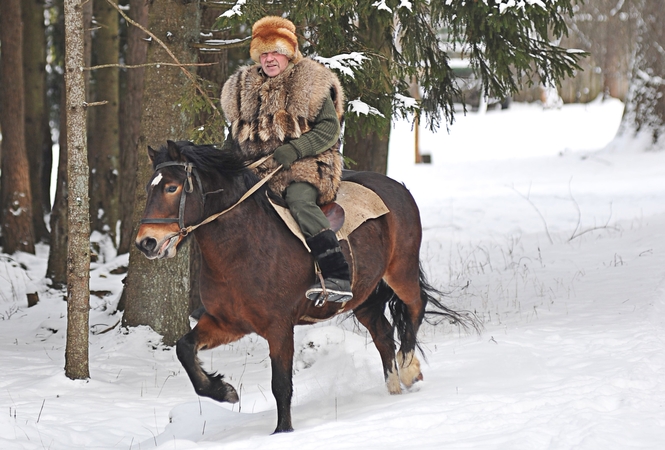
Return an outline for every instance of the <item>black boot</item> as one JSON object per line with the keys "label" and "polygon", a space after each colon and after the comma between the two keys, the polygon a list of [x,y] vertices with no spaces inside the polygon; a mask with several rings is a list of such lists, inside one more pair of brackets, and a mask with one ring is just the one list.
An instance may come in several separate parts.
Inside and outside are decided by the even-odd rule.
{"label": "black boot", "polygon": [[335,234],[332,230],[328,229],[306,239],[307,244],[311,250],[311,252],[318,264],[323,278],[323,284],[320,280],[308,289],[306,293],[307,298],[315,302],[317,306],[321,306],[327,301],[340,303],[349,301],[353,296],[351,289],[349,267],[345,259]]}

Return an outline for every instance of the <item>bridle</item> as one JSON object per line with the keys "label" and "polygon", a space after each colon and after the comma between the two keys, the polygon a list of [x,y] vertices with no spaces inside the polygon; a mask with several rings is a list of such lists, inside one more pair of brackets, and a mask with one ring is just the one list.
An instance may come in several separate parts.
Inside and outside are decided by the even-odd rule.
{"label": "bridle", "polygon": [[[199,190],[202,194],[202,203],[205,203],[206,196],[215,193],[220,192],[222,189],[203,193],[202,182],[194,164],[190,162],[174,161],[169,161],[160,164],[155,167],[155,173],[165,167],[180,166],[184,168],[186,176],[183,182],[183,186],[179,203],[179,212],[177,218],[145,218],[140,220],[140,224],[151,224],[178,223],[179,227],[179,231],[170,234],[163,238],[165,240],[178,236],[184,237],[199,227],[215,220],[222,215],[230,211],[249,197],[272,178],[283,166],[281,165],[260,180],[247,191],[241,197],[238,201],[228,208],[218,213],[212,215],[195,225],[185,226],[184,221],[184,214],[187,195],[193,192],[194,186],[192,179],[192,174],[196,180]],[[273,156],[269,155],[249,165],[246,167],[252,169],[257,167]]]}
{"label": "bridle", "polygon": [[[189,162],[169,161],[160,164],[156,166],[154,172],[157,172],[165,167],[180,166],[184,168],[186,177],[183,183],[179,204],[179,212],[177,218],[145,218],[140,221],[141,224],[153,224],[157,223],[161,224],[168,223],[173,223],[177,222],[181,232],[185,229],[184,222],[184,212],[187,194],[193,193],[194,187],[192,180],[192,173],[197,182],[200,192],[203,192],[202,185],[200,178],[193,163]],[[204,200],[205,198],[205,194],[203,194]]]}

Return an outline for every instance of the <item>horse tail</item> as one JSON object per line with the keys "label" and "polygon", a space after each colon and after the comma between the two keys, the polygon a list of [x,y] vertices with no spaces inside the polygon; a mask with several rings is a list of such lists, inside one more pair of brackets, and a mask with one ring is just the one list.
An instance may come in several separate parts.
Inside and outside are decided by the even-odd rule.
{"label": "horse tail", "polygon": [[[368,315],[374,323],[382,318],[387,304],[392,319],[393,339],[403,344],[408,343],[409,350],[416,346],[424,356],[417,339],[417,329],[423,320],[432,325],[438,325],[447,322],[453,325],[458,325],[466,331],[481,331],[482,326],[473,312],[463,311],[456,311],[444,305],[439,299],[446,295],[429,284],[423,270],[420,266],[419,273],[420,294],[422,305],[422,316],[413,320],[407,306],[384,280],[380,280],[374,290],[366,300],[356,311],[366,310],[372,312]],[[373,328],[378,329],[377,325],[371,324]]]}
{"label": "horse tail", "polygon": [[419,278],[421,294],[421,298],[425,304],[426,308],[424,320],[430,324],[437,325],[443,322],[447,322],[453,325],[458,325],[466,331],[474,331],[478,333],[482,330],[482,325],[474,313],[469,311],[456,311],[444,305],[439,299],[447,295],[431,286],[427,280],[421,265],[419,272]]}
{"label": "horse tail", "polygon": [[[419,272],[420,295],[423,306],[423,314],[414,323],[419,324],[424,320],[431,325],[439,325],[446,322],[452,325],[456,325],[468,332],[473,331],[480,333],[482,326],[476,315],[469,311],[456,311],[444,305],[440,299],[446,295],[432,286],[427,280],[421,266]],[[411,317],[407,306],[386,282],[381,280],[374,292],[370,297],[374,302],[383,301],[383,305],[387,304],[392,318],[392,324],[400,343],[408,342],[416,336],[414,344],[424,356],[417,339],[417,330]]]}

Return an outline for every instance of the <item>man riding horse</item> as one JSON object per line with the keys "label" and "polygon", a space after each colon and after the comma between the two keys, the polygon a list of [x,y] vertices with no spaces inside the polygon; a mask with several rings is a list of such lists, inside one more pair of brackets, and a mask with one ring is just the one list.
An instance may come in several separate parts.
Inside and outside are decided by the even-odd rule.
{"label": "man riding horse", "polygon": [[268,16],[257,21],[253,26],[250,56],[257,64],[239,68],[224,84],[221,96],[221,106],[231,126],[223,149],[237,151],[249,159],[256,160],[271,155],[256,171],[262,178],[282,166],[269,182],[270,189],[283,198],[305,237],[306,242],[320,269],[323,281],[315,284],[305,292],[308,299],[317,302],[327,294],[326,301],[345,302],[352,298],[349,268],[334,232],[319,206],[334,201],[340,184],[343,164],[340,152],[340,124],[344,110],[344,94],[337,76],[326,67],[300,54],[293,22],[280,17]]}

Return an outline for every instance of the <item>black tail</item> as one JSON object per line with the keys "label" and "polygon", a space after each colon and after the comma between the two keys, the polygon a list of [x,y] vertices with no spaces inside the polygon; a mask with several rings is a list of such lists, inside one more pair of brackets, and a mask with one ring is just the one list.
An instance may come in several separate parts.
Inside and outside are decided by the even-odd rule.
{"label": "black tail", "polygon": [[[445,306],[439,299],[446,295],[430,285],[427,281],[422,268],[420,268],[419,280],[421,298],[425,306],[423,319],[429,323],[435,325],[447,322],[453,325],[458,325],[466,331],[481,331],[482,325],[472,312],[464,311],[456,311]],[[400,343],[410,342],[409,336],[417,336],[405,304],[385,281],[381,280],[376,287],[374,291],[359,308],[371,309],[373,318],[382,315],[387,304],[391,314],[393,326]],[[420,349],[416,338],[414,345]]]}
{"label": "black tail", "polygon": [[458,325],[466,331],[473,331],[480,333],[482,329],[482,325],[474,313],[467,311],[456,311],[449,308],[444,305],[436,297],[441,298],[446,295],[429,284],[421,267],[420,270],[420,277],[421,297],[426,305],[425,321],[434,326],[446,321],[454,325]]}

